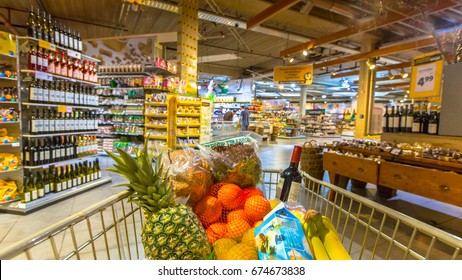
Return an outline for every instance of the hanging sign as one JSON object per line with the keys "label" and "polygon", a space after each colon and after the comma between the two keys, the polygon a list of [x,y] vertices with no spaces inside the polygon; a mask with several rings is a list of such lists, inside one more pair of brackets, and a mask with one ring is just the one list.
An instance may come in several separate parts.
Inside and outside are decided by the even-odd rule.
{"label": "hanging sign", "polygon": [[289,83],[303,84],[307,85],[312,83],[313,75],[313,65],[308,65],[284,66],[278,66],[274,67],[273,78],[274,82],[282,84],[291,84]]}
{"label": "hanging sign", "polygon": [[412,61],[412,73],[410,89],[410,98],[434,97],[440,95],[440,91],[442,75],[443,61],[443,55],[438,51],[414,57]]}

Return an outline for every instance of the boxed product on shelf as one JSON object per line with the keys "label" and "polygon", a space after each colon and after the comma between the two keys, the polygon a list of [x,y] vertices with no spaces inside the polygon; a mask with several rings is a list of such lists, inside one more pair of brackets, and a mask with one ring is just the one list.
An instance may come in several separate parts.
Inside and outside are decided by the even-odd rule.
{"label": "boxed product on shelf", "polygon": [[19,159],[18,155],[10,153],[0,153],[0,171],[6,171],[18,169],[20,167],[21,163],[20,159]]}

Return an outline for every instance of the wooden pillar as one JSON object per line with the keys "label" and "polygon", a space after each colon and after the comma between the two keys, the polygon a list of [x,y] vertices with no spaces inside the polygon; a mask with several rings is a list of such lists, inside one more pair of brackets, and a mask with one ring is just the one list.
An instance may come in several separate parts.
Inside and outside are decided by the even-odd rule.
{"label": "wooden pillar", "polygon": [[307,86],[303,85],[301,87],[300,103],[299,105],[300,111],[300,116],[301,118],[305,116],[306,110],[307,92]]}
{"label": "wooden pillar", "polygon": [[[367,64],[367,60],[362,60],[360,63],[360,68],[358,92],[357,101],[357,112],[355,132],[355,138],[362,138],[369,135],[370,131],[371,124],[371,120],[374,104],[375,75],[375,70],[370,70]],[[361,52],[368,52],[374,50],[376,47],[376,38],[373,37],[367,34],[364,34],[362,44]]]}
{"label": "wooden pillar", "polygon": [[197,80],[198,34],[198,0],[180,0],[178,7],[179,17],[178,28],[177,51],[177,68],[179,77],[185,84],[186,93],[197,96]]}

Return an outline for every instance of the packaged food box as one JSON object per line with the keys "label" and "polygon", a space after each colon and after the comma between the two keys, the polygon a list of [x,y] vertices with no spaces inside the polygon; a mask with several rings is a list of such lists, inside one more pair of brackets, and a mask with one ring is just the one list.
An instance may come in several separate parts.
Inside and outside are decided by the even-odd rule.
{"label": "packaged food box", "polygon": [[286,208],[285,208],[283,203],[281,203],[265,216],[262,224],[255,229],[254,233],[257,246],[258,254],[260,260],[313,260],[313,258],[307,242],[299,219]]}

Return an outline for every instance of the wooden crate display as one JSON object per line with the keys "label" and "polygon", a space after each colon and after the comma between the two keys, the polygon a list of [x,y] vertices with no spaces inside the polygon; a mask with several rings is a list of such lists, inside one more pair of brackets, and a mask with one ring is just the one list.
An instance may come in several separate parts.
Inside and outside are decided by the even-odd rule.
{"label": "wooden crate display", "polygon": [[378,184],[379,170],[379,164],[372,160],[364,159],[348,156],[332,153],[324,153],[323,164],[325,170],[331,173],[343,176],[350,178],[354,178],[357,180],[374,184]]}

